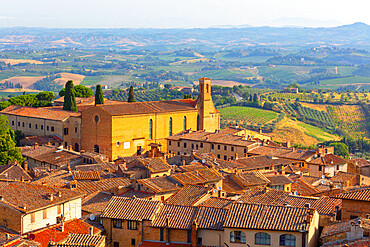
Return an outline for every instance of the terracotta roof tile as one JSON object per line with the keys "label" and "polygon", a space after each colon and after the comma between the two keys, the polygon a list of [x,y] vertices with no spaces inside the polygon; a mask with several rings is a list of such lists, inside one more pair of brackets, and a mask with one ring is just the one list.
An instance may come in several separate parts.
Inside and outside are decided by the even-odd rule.
{"label": "terracotta roof tile", "polygon": [[68,237],[71,233],[82,234],[89,234],[89,231],[90,227],[93,227],[93,233],[96,234],[100,233],[102,231],[97,228],[83,221],[78,219],[73,219],[75,220],[68,221],[64,223],[64,230],[62,233],[59,228],[60,224],[52,226],[51,228],[47,228],[33,233],[35,237],[34,241],[40,243],[42,247],[48,247],[48,242],[49,244],[50,240],[54,242],[58,242]]}
{"label": "terracotta roof tile", "polygon": [[72,112],[63,110],[62,108],[48,107],[37,107],[39,108],[33,107],[21,106],[15,105],[11,105],[0,112],[1,114],[5,114],[21,116],[38,118],[54,120],[61,121],[63,121],[72,116],[76,117],[80,116],[80,113],[76,112]]}
{"label": "terracotta roof tile", "polygon": [[101,191],[97,191],[89,195],[82,200],[82,211],[84,211],[90,213],[95,213],[99,214],[105,209],[108,204],[109,200],[114,196],[110,193],[109,193]]}
{"label": "terracotta roof tile", "polygon": [[174,180],[169,177],[165,176],[166,177],[157,177],[153,178],[141,179],[137,180],[137,182],[145,186],[154,192],[157,193],[161,192],[176,191],[180,189],[182,185],[178,182]]}
{"label": "terracotta roof tile", "polygon": [[344,159],[336,155],[332,154],[326,154],[326,155],[313,159],[310,161],[309,162],[310,164],[325,165],[339,165],[347,163],[347,160]]}
{"label": "terracotta roof tile", "polygon": [[226,175],[222,181],[223,188],[222,189],[228,193],[236,194],[240,194],[243,193],[243,188],[238,185],[231,177],[231,175],[228,175],[227,177]]}
{"label": "terracotta roof tile", "polygon": [[49,135],[47,136],[32,136],[26,137],[20,141],[20,143],[21,145],[32,146],[36,143],[40,145],[45,145],[49,143],[62,143],[63,141],[63,139],[57,135]]}
{"label": "terracotta roof tile", "polygon": [[154,227],[162,227],[160,228],[168,227],[174,229],[182,229],[191,230],[192,226],[195,216],[197,209],[197,207],[190,206],[174,205],[165,204],[160,207],[159,211],[156,216],[153,220],[151,226]]}
{"label": "terracotta roof tile", "polygon": [[356,165],[360,167],[365,167],[370,166],[370,162],[365,159],[361,158],[356,158],[358,159],[351,159],[350,162],[355,162]]}
{"label": "terracotta roof tile", "polygon": [[335,196],[335,198],[349,200],[367,201],[368,203],[370,200],[370,187],[367,187],[367,188],[356,190],[340,194]]}
{"label": "terracotta roof tile", "polygon": [[174,179],[184,185],[187,184],[199,184],[211,182],[219,181],[223,178],[221,174],[214,169],[210,168],[206,168],[206,169],[199,170],[182,173],[178,173],[174,175],[170,176]]}
{"label": "terracotta roof tile", "polygon": [[333,177],[329,178],[330,181],[340,183],[348,183],[346,182],[352,179],[355,179],[357,177],[359,182],[360,176],[360,174],[349,173],[340,171],[338,171]]}
{"label": "terracotta roof tile", "polygon": [[308,196],[320,192],[320,190],[310,184],[299,178],[293,181],[291,188],[293,192],[297,192],[300,195]]}
{"label": "terracotta roof tile", "polygon": [[78,180],[99,180],[101,179],[100,174],[98,171],[72,171],[72,173],[73,179]]}
{"label": "terracotta roof tile", "polygon": [[195,218],[195,222],[197,226],[198,229],[220,230],[223,230],[223,226],[227,216],[229,210],[227,209],[216,208],[210,207],[198,207],[198,210]]}
{"label": "terracotta roof tile", "polygon": [[195,110],[195,101],[191,99],[184,100],[175,100],[161,101],[139,102],[122,102],[115,104],[105,105],[107,104],[95,106],[102,109],[111,115],[120,115],[141,114],[156,113],[178,111],[184,111]]}
{"label": "terracotta roof tile", "polygon": [[[53,187],[49,187],[23,182],[14,182],[0,181],[0,194],[4,200],[1,202],[7,204],[22,212],[28,212],[44,207],[53,205],[61,202],[65,202],[74,199],[80,198],[84,195],[79,192],[66,189],[57,188]],[[49,199],[49,194],[53,194],[53,200]],[[58,193],[60,193],[60,197],[59,198]]]}
{"label": "terracotta roof tile", "polygon": [[208,192],[212,189],[201,186],[191,185],[187,185],[181,189],[168,198],[165,202],[165,203],[169,204],[180,205],[191,206],[195,206],[199,200],[203,199],[208,196]]}
{"label": "terracotta roof tile", "polygon": [[131,167],[135,167],[139,165],[142,167],[149,169],[152,173],[161,172],[167,171],[171,169],[171,167],[164,158],[160,157],[156,158],[148,158],[138,157],[133,160],[127,163],[128,170]]}
{"label": "terracotta roof tile", "polygon": [[229,209],[234,201],[230,199],[223,198],[217,197],[210,197],[210,198],[201,203],[199,206],[212,207],[220,208],[224,208]]}
{"label": "terracotta roof tile", "polygon": [[124,197],[119,197],[115,196],[112,197],[107,206],[101,215],[102,218],[107,218],[129,220],[134,220],[138,221],[145,220],[150,220],[160,204],[160,201],[155,201],[140,199],[132,199]]}
{"label": "terracotta roof tile", "polygon": [[231,176],[234,181],[240,186],[247,187],[254,186],[267,185],[270,181],[259,171],[248,171],[246,172],[240,172],[235,174]]}
{"label": "terracotta roof tile", "polygon": [[98,235],[80,234],[73,233],[65,240],[63,240],[62,244],[67,244],[67,246],[68,246],[72,244],[88,246],[98,246],[105,242],[105,236]]}
{"label": "terracotta roof tile", "polygon": [[224,227],[236,228],[255,229],[273,230],[286,231],[300,231],[302,228],[309,212],[309,209],[305,208],[290,207],[267,205],[257,204],[237,203],[233,203],[230,209],[229,213],[225,222]]}

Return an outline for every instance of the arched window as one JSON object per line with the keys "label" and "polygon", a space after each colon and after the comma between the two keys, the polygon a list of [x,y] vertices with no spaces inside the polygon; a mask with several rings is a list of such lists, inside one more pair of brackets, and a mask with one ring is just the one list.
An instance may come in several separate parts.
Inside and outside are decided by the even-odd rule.
{"label": "arched window", "polygon": [[271,243],[271,238],[269,234],[261,232],[255,234],[255,244],[268,245],[272,244]]}
{"label": "arched window", "polygon": [[94,145],[94,152],[99,153],[99,146],[98,145]]}
{"label": "arched window", "polygon": [[79,144],[77,143],[75,143],[74,151],[80,152],[79,151]]}
{"label": "arched window", "polygon": [[200,117],[198,114],[197,119],[197,130],[200,130]]}
{"label": "arched window", "polygon": [[184,116],[183,121],[183,130],[186,130],[187,128],[187,120],[186,116]]}
{"label": "arched window", "polygon": [[171,136],[173,132],[172,129],[173,131],[172,126],[173,122],[172,124],[172,119],[170,116],[169,123],[169,136]]}
{"label": "arched window", "polygon": [[246,236],[244,232],[240,231],[231,231],[230,234],[230,242],[233,243],[246,243]]}
{"label": "arched window", "polygon": [[290,234],[285,234],[280,236],[280,246],[296,246],[296,237]]}
{"label": "arched window", "polygon": [[149,124],[149,138],[150,140],[153,139],[153,123],[152,119],[150,119]]}

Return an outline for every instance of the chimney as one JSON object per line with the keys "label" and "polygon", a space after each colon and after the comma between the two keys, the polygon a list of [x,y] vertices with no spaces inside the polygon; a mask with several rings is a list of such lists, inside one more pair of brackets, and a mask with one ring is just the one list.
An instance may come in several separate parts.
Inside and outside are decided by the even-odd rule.
{"label": "chimney", "polygon": [[235,160],[238,160],[238,155],[239,154],[235,153]]}
{"label": "chimney", "polygon": [[38,149],[39,145],[37,142],[35,142],[33,147],[35,148],[33,149]]}
{"label": "chimney", "polygon": [[184,158],[182,161],[182,165],[186,165],[186,160]]}
{"label": "chimney", "polygon": [[262,128],[260,126],[259,131],[259,133],[262,134]]}
{"label": "chimney", "polygon": [[49,200],[52,201],[53,201],[54,198],[52,197],[54,197],[53,194],[54,193],[48,193],[48,195],[47,195]]}
{"label": "chimney", "polygon": [[21,176],[21,182],[24,182],[24,178],[25,177]]}
{"label": "chimney", "polygon": [[28,162],[26,161],[24,161],[23,166],[24,169],[27,173],[28,169]]}
{"label": "chimney", "polygon": [[93,227],[89,227],[89,235],[91,236],[95,235],[93,233]]}
{"label": "chimney", "polygon": [[57,193],[58,197],[59,197],[63,196],[62,195],[61,191],[58,191],[58,195]]}

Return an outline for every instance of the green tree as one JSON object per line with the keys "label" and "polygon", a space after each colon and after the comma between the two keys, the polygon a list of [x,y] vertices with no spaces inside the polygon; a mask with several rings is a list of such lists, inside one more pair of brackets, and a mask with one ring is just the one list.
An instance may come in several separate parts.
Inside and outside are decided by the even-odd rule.
{"label": "green tree", "polygon": [[95,105],[100,104],[104,104],[104,96],[101,85],[99,83],[96,88],[95,97]]}
{"label": "green tree", "polygon": [[342,157],[343,158],[347,159],[349,156],[349,148],[346,144],[337,142],[336,143],[332,143],[328,146],[334,146],[334,154]]}
{"label": "green tree", "polygon": [[77,112],[77,106],[75,96],[73,81],[72,80],[68,80],[65,86],[65,94],[63,106],[63,110],[71,111],[73,112]]}
{"label": "green tree", "polygon": [[0,104],[0,111],[6,108],[12,104],[8,101],[1,101]]}
{"label": "green tree", "polygon": [[[74,85],[75,97],[79,97],[86,98],[90,97],[94,95],[92,90],[89,88],[85,86],[81,85],[76,85],[75,87]],[[64,88],[59,92],[59,96],[63,97],[64,95],[65,97],[65,88]]]}
{"label": "green tree", "polygon": [[128,102],[135,102],[134,89],[132,85],[129,90],[129,93]]}
{"label": "green tree", "polygon": [[7,117],[0,115],[0,165],[4,165],[8,163],[10,160],[10,162],[14,162],[15,158],[19,163],[22,163],[24,159],[19,148],[16,148],[15,134],[13,130],[10,128],[9,123]]}

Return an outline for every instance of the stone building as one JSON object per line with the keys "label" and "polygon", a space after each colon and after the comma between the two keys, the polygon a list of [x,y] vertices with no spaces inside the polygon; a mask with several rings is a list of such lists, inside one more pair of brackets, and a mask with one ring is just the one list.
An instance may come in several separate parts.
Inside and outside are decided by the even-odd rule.
{"label": "stone building", "polygon": [[342,199],[342,206],[341,219],[344,220],[348,220],[353,219],[358,217],[362,217],[367,218],[370,212],[370,187],[366,187],[364,188],[355,190],[343,193],[339,195],[335,196],[335,198]]}

